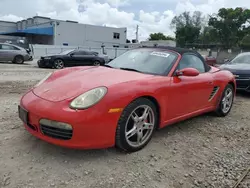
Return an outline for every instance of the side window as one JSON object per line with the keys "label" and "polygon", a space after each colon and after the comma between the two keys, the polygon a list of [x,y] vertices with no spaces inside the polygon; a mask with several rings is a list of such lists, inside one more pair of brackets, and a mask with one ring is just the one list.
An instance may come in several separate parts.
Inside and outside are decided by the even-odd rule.
{"label": "side window", "polygon": [[76,51],[75,50],[74,55],[86,55],[86,52],[84,51]]}
{"label": "side window", "polygon": [[207,72],[205,70],[205,68],[204,64],[201,59],[194,55],[190,54],[184,54],[180,62],[179,61],[178,70],[180,70],[184,68],[194,68],[196,69],[201,73]]}
{"label": "side window", "polygon": [[16,50],[13,46],[7,45],[2,45],[2,48],[0,49],[5,50]]}

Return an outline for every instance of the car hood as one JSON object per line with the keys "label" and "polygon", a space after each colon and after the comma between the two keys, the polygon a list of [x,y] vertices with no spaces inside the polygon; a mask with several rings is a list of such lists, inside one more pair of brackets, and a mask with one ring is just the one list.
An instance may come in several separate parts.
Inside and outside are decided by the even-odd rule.
{"label": "car hood", "polygon": [[71,98],[75,97],[91,89],[101,86],[109,87],[118,84],[126,82],[137,81],[143,80],[153,76],[153,75],[139,73],[137,72],[128,71],[117,69],[109,68],[100,66],[98,67],[90,67],[86,68],[86,67],[72,71],[69,67],[69,69],[64,69],[63,72],[56,72],[48,79],[42,84],[36,88],[33,89],[33,93],[39,97],[49,101],[56,102],[62,101]]}
{"label": "car hood", "polygon": [[245,64],[241,63],[235,64],[226,63],[228,64],[224,64],[219,67],[221,69],[228,70],[232,72],[232,73],[243,74],[250,74],[250,64]]}

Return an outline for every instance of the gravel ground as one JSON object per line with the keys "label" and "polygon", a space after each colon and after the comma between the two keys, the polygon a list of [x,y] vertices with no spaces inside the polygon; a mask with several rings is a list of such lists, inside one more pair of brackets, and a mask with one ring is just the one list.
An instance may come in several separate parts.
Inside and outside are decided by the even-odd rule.
{"label": "gravel ground", "polygon": [[[35,138],[26,131],[18,117],[17,108],[21,95],[29,88],[35,84],[52,70],[48,69],[38,69],[35,64],[29,63],[25,65],[0,64],[0,168],[0,187],[21,188],[43,188],[47,187],[70,188],[81,188],[86,187],[95,188],[124,187],[190,188],[203,188],[207,187],[220,188],[230,188],[250,165],[250,99],[250,95],[244,94],[238,94],[231,112],[226,118],[218,118],[208,114],[173,125],[156,132],[150,143],[145,149],[133,154],[125,154],[113,149],[84,151],[67,149],[48,144]],[[239,188],[250,188],[250,172],[240,185]]]}

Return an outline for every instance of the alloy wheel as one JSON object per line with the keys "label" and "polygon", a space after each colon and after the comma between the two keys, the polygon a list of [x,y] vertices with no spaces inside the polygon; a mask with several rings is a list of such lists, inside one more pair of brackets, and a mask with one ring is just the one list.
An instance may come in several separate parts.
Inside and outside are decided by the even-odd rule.
{"label": "alloy wheel", "polygon": [[55,61],[55,68],[58,69],[62,69],[64,66],[64,62],[61,60],[59,59]]}
{"label": "alloy wheel", "polygon": [[223,113],[227,113],[231,108],[233,101],[233,92],[231,88],[227,88],[224,94],[222,101],[222,109]]}
{"label": "alloy wheel", "polygon": [[99,66],[100,64],[100,62],[99,61],[95,61],[94,64],[94,66]]}
{"label": "alloy wheel", "polygon": [[150,106],[146,105],[141,105],[134,109],[131,114],[130,114],[126,123],[125,130],[126,130],[125,135],[126,140],[129,145],[133,147],[139,147],[146,143],[151,136],[153,132],[155,123],[155,117],[154,112]]}

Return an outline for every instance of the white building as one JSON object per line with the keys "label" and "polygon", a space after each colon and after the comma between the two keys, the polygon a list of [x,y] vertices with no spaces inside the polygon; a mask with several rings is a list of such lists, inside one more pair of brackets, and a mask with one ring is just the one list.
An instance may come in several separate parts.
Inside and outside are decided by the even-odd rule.
{"label": "white building", "polygon": [[11,39],[17,39],[17,37],[25,37],[28,43],[31,44],[59,45],[72,46],[82,46],[101,47],[103,44],[106,47],[122,47],[122,48],[126,46],[127,32],[127,28],[117,28],[91,25],[87,24],[81,24],[77,22],[71,21],[55,20],[47,17],[35,16],[35,17],[24,20],[17,22],[12,22],[0,21],[0,40]]}

